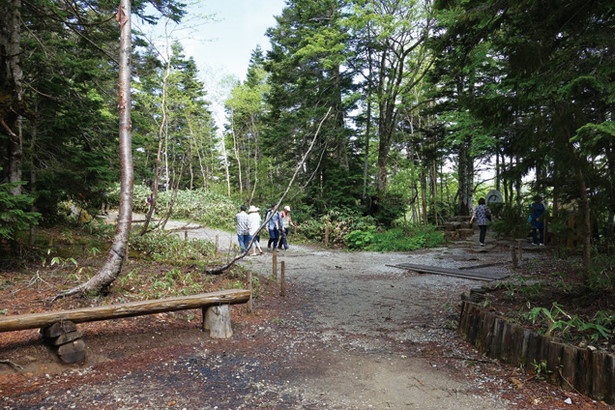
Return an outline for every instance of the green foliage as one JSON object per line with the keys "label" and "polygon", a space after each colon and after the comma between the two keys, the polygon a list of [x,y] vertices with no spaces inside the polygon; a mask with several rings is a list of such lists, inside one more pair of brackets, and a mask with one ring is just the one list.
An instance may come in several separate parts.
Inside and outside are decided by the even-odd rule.
{"label": "green foliage", "polygon": [[440,246],[445,242],[444,234],[436,230],[435,226],[427,225],[429,226],[418,226],[403,228],[396,228],[380,232],[376,232],[372,240],[364,249],[370,251],[386,252],[397,251],[412,251],[425,248],[430,248]]}
{"label": "green foliage", "polygon": [[213,257],[215,249],[213,244],[208,241],[194,240],[186,240],[181,238],[177,235],[158,231],[153,231],[145,235],[131,235],[130,244],[132,250],[144,256],[159,262],[165,262],[170,260],[183,263],[193,262],[196,260],[201,260],[205,257]]}
{"label": "green foliage", "polygon": [[36,225],[41,215],[36,212],[28,211],[32,204],[33,198],[27,195],[13,195],[11,190],[21,184],[0,184],[0,237],[9,240],[15,240],[18,232],[29,229],[31,225]]}
{"label": "green foliage", "polygon": [[388,227],[392,226],[393,222],[405,214],[407,207],[406,203],[401,195],[392,193],[388,193],[379,199],[379,203],[376,210],[372,216],[374,217],[378,224]]}
{"label": "green foliage", "polygon": [[538,362],[534,359],[531,364],[533,370],[536,376],[535,377],[539,380],[543,380],[548,374],[550,372],[547,367],[547,361],[545,360]]}
{"label": "green foliage", "polygon": [[527,282],[522,276],[515,281],[504,281],[497,286],[505,288],[505,296],[510,299],[517,300],[518,298],[522,298],[522,300],[530,300],[542,294],[546,288],[542,281]]}
{"label": "green foliage", "polygon": [[[197,221],[207,226],[227,229],[231,229],[233,225],[234,216],[237,212],[239,205],[225,195],[220,194],[210,190],[200,189],[195,190],[179,190],[173,204],[173,218],[183,220]],[[143,213],[147,212],[148,208],[146,201],[151,192],[148,188],[141,185],[136,185],[134,191],[133,199],[134,203],[133,207],[134,211]],[[159,192],[156,204],[156,211],[158,215],[165,214],[173,198],[173,192],[167,191]],[[114,200],[119,191],[114,189],[109,197]]]}
{"label": "green foliage", "polygon": [[566,340],[571,340],[575,336],[573,332],[576,332],[590,341],[594,343],[598,342],[602,339],[609,339],[613,334],[613,326],[615,323],[615,314],[612,312],[598,311],[590,320],[583,320],[580,316],[570,314],[565,311],[562,306],[554,302],[550,310],[544,307],[534,307],[524,316],[533,324],[540,324],[546,329],[545,334],[559,336]]}
{"label": "green foliage", "polygon": [[590,290],[598,292],[603,291],[608,292],[615,288],[615,255],[604,253],[597,253],[593,260],[592,266],[587,277],[586,285]]}
{"label": "green foliage", "polygon": [[[527,221],[528,211],[526,207],[522,206],[513,205],[506,203],[499,205],[495,209],[497,216],[490,225],[490,227],[498,236],[518,238],[523,238],[528,236],[531,228]],[[496,214],[494,211],[493,213],[494,217]]]}
{"label": "green foliage", "polygon": [[374,217],[361,215],[356,208],[349,208],[342,207],[332,209],[318,220],[309,220],[300,224],[300,232],[309,240],[321,242],[325,239],[325,230],[328,231],[330,246],[347,247],[352,250],[387,251],[409,251],[424,248],[439,246],[445,242],[444,235],[432,226],[423,227],[417,226],[404,226],[387,230],[379,226]]}
{"label": "green foliage", "polygon": [[346,240],[349,249],[354,250],[359,250],[367,248],[371,244],[373,243],[376,237],[376,231],[375,227],[368,227],[367,230],[354,230],[346,235]]}
{"label": "green foliage", "polygon": [[348,234],[354,231],[372,231],[376,229],[377,224],[373,217],[361,215],[359,211],[355,208],[343,207],[337,207],[331,209],[317,220],[308,220],[301,223],[299,230],[306,239],[321,242],[325,240],[325,231],[328,231],[329,241],[329,245],[344,247],[348,245],[347,238]]}

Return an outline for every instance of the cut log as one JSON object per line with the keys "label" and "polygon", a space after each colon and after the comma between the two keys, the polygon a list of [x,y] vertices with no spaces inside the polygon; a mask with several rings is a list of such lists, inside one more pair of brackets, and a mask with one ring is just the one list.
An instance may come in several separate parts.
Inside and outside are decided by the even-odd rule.
{"label": "cut log", "polygon": [[233,334],[231,323],[229,305],[221,305],[219,306],[214,306],[207,309],[204,327],[205,329],[210,331],[210,338],[230,338]]}
{"label": "cut log", "polygon": [[250,290],[236,289],[203,294],[163,299],[94,307],[60,311],[0,317],[0,332],[20,330],[44,327],[58,322],[69,321],[79,323],[129,317],[177,310],[202,308],[216,305],[246,303],[250,297]]}

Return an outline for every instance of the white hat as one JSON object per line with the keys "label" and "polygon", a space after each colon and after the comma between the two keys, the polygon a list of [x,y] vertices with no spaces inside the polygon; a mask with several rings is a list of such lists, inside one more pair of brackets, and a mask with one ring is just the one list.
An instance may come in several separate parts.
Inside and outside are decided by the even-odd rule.
{"label": "white hat", "polygon": [[290,212],[291,212],[291,208],[289,206],[285,206],[284,209],[285,211]]}
{"label": "white hat", "polygon": [[259,212],[260,210],[260,209],[252,205],[249,208],[248,213]]}

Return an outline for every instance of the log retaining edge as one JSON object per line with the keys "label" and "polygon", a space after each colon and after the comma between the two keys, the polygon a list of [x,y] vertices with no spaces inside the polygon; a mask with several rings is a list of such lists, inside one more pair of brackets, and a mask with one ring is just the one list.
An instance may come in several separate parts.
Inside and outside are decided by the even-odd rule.
{"label": "log retaining edge", "polygon": [[615,355],[603,351],[584,349],[563,343],[559,340],[543,335],[510,322],[494,313],[480,308],[480,306],[465,299],[462,303],[458,329],[462,337],[490,358],[494,358],[506,363],[531,369],[538,366],[545,371],[545,377],[550,383],[561,386],[567,390],[574,390],[593,398],[611,404],[615,404]]}

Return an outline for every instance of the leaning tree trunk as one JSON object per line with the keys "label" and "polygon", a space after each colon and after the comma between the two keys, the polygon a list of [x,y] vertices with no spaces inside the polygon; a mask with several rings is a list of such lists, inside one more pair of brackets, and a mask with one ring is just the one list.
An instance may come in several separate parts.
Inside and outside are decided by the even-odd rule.
{"label": "leaning tree trunk", "polygon": [[132,220],[132,203],[134,175],[133,170],[131,131],[130,60],[131,44],[131,0],[120,0],[120,6],[116,16],[120,29],[119,82],[119,150],[121,171],[120,196],[120,203],[115,237],[107,258],[101,270],[87,282],[71,289],[59,295],[54,299],[82,293],[99,292],[107,288],[119,275],[126,257]]}

